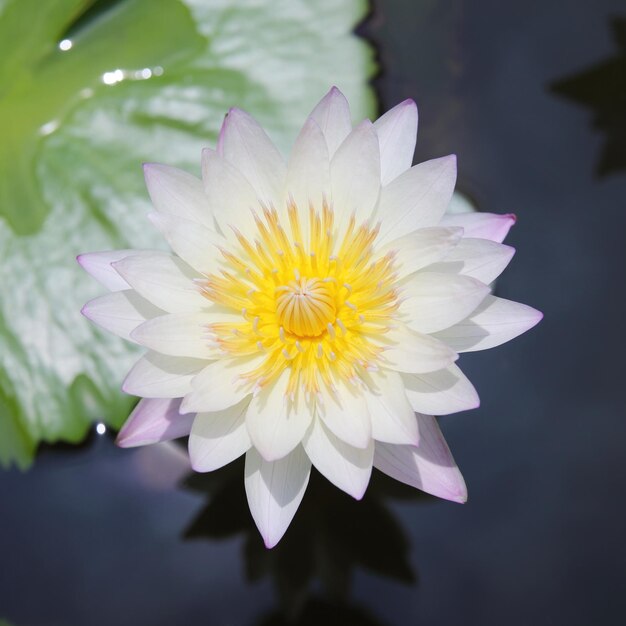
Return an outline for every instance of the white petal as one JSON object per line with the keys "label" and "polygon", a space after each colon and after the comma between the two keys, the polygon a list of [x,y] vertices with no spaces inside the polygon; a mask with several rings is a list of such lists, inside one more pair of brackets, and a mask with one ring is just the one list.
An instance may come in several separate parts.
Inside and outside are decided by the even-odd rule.
{"label": "white petal", "polygon": [[414,100],[408,99],[395,106],[373,123],[379,139],[381,163],[381,185],[386,185],[398,176],[411,167],[415,148],[418,122],[418,112]]}
{"label": "white petal", "polygon": [[393,251],[397,268],[398,278],[402,278],[438,261],[447,255],[459,242],[463,234],[462,228],[446,228],[434,227],[421,229],[389,242],[380,249],[381,256]]}
{"label": "white petal", "polygon": [[252,239],[258,235],[252,212],[259,212],[261,205],[261,200],[254,189],[239,170],[210,149],[204,149],[202,153],[202,175],[206,193],[213,215],[223,234],[227,238],[232,238],[233,227],[237,229],[245,236]]}
{"label": "white petal", "polygon": [[122,386],[123,391],[129,394],[149,398],[180,398],[191,390],[191,379],[206,366],[207,360],[163,355],[155,352],[147,352],[133,367],[127,375]]}
{"label": "white petal", "polygon": [[206,472],[215,470],[238,458],[250,449],[251,443],[245,423],[245,415],[249,400],[245,399],[238,404],[218,412],[198,413],[193,423],[189,439],[189,452],[192,468],[198,472]]}
{"label": "white petal", "polygon": [[317,470],[336,486],[355,498],[359,500],[364,496],[371,475],[374,449],[373,440],[364,450],[350,446],[335,436],[319,419],[315,418],[308,431],[303,442],[306,453]]}
{"label": "white petal", "polygon": [[81,254],[77,256],[77,261],[81,267],[102,285],[111,291],[127,290],[131,287],[113,267],[112,263],[116,262],[131,256],[151,255],[159,252],[127,249],[128,250],[118,250],[87,253]]}
{"label": "white petal", "polygon": [[153,205],[157,211],[208,226],[212,226],[212,218],[204,191],[202,183],[199,179],[185,171],[165,165],[153,163],[144,164],[144,174],[146,183]]}
{"label": "white petal", "polygon": [[188,435],[191,429],[194,415],[183,415],[179,414],[180,399],[143,399],[137,405],[120,431],[116,440],[117,445],[121,447],[135,447],[173,439]]}
{"label": "white petal", "polygon": [[301,393],[297,394],[295,400],[287,399],[287,387],[289,380],[290,370],[285,370],[275,383],[264,388],[253,398],[248,409],[246,420],[247,426],[254,446],[265,460],[270,461],[279,459],[287,455],[301,442],[312,420],[312,412]]}
{"label": "white petal", "polygon": [[402,324],[398,324],[374,341],[385,349],[381,356],[384,367],[397,371],[413,373],[423,373],[439,370],[452,364],[459,356],[443,342],[432,337],[415,331]]}
{"label": "white petal", "polygon": [[163,314],[162,310],[156,307],[143,298],[132,289],[118,291],[93,299],[84,305],[82,312],[86,317],[106,330],[128,340],[134,341],[129,335],[138,325],[152,318]]}
{"label": "white petal", "polygon": [[258,366],[259,358],[226,358],[222,357],[205,367],[201,373],[196,376],[192,382],[192,391],[185,396],[181,408],[181,412],[206,412],[221,411],[238,403],[250,394],[249,386],[240,380],[241,375],[254,369]]}
{"label": "white petal", "polygon": [[172,249],[184,262],[202,274],[208,274],[216,272],[218,261],[221,257],[218,247],[224,244],[224,238],[213,231],[194,222],[170,215],[158,213],[153,213],[148,216],[164,236]]}
{"label": "white petal", "polygon": [[268,204],[278,205],[285,180],[286,167],[281,155],[261,126],[248,113],[236,108],[232,108],[225,118],[220,134],[217,153],[237,168],[252,186],[261,200]]}
{"label": "white petal", "polygon": [[227,318],[224,320],[222,313],[200,312],[202,313],[180,313],[165,315],[149,320],[140,325],[131,333],[131,337],[140,344],[162,354],[183,357],[191,357],[203,359],[213,359],[220,355],[215,345],[209,330],[209,325],[221,321],[231,321]]}
{"label": "white petal", "polygon": [[417,444],[419,437],[418,427],[414,411],[406,395],[402,378],[398,373],[390,371],[369,372],[368,376],[373,384],[371,391],[366,394],[368,410],[371,417],[372,431],[372,436],[375,440],[392,443]]}
{"label": "white petal", "polygon": [[336,394],[328,392],[324,393],[318,406],[318,414],[326,425],[335,435],[348,444],[362,449],[367,447],[371,438],[371,423],[365,398],[365,391],[361,389],[354,389],[349,385],[340,381],[335,381]]}
{"label": "white petal", "polygon": [[370,217],[377,202],[380,191],[380,159],[378,139],[370,121],[366,120],[352,131],[337,150],[330,163],[330,171],[332,191],[332,200],[338,236],[341,238],[350,218],[354,213],[357,226]]}
{"label": "white petal", "polygon": [[323,133],[328,147],[329,156],[332,157],[340,145],[352,130],[351,117],[349,105],[345,97],[338,88],[332,87],[329,91],[316,106],[310,116],[317,122]]}
{"label": "white petal", "polygon": [[194,280],[201,278],[200,274],[196,272],[180,259],[165,253],[152,253],[154,254],[128,257],[113,263],[113,267],[128,283],[137,292],[156,306],[168,312],[173,313],[194,311],[210,306],[210,302],[202,295]]}
{"label": "white petal", "polygon": [[502,215],[490,213],[476,212],[471,213],[455,214],[449,214],[444,216],[441,221],[441,226],[450,227],[454,226],[464,228],[464,236],[470,238],[477,238],[488,239],[500,243],[504,240],[510,229],[516,223],[516,216],[513,214],[506,214]]}
{"label": "white petal", "polygon": [[511,247],[485,239],[471,238],[463,238],[456,247],[449,252],[443,259],[428,268],[428,272],[448,272],[472,277],[486,284],[493,282],[507,266],[515,253],[515,249]]}
{"label": "white petal", "polygon": [[290,524],[304,495],[309,480],[311,463],[301,446],[298,446],[291,454],[277,461],[268,462],[253,448],[247,452],[245,467],[245,485],[247,498],[252,516],[268,548],[274,547],[282,537]]}
{"label": "white petal", "polygon": [[536,325],[543,317],[542,313],[526,305],[493,296],[487,296],[483,302],[469,317],[453,326],[434,335],[459,352],[468,352],[491,348],[511,340]]}
{"label": "white petal", "polygon": [[[301,215],[308,216],[308,210],[310,203],[319,211],[324,197],[330,199],[330,167],[328,149],[321,130],[313,118],[308,118],[299,135],[294,145],[288,165],[286,188],[286,197],[293,199]],[[308,218],[301,220],[301,225],[308,232]],[[302,243],[306,244],[308,240],[304,231]]]}
{"label": "white petal", "polygon": [[437,372],[422,374],[402,374],[406,394],[414,410],[419,413],[439,415],[445,415],[465,410],[473,409],[479,407],[479,400],[477,392],[471,383],[456,365],[452,365]]}
{"label": "white petal", "polygon": [[424,415],[418,415],[421,438],[418,446],[394,445],[382,443],[376,443],[374,462],[375,467],[386,474],[399,481],[441,498],[462,503],[467,500],[467,489],[462,476],[451,454],[435,418]]}
{"label": "white petal", "polygon": [[[451,199],[456,180],[456,157],[451,155],[415,165],[382,189],[377,216],[381,221],[381,229],[379,237],[379,244],[384,244],[418,229],[438,225]],[[440,224],[444,226],[452,226],[457,224]]]}
{"label": "white petal", "polygon": [[489,293],[489,287],[474,278],[443,273],[419,272],[410,277],[403,288],[400,310],[406,317],[405,322],[411,328],[419,332],[432,333],[454,325],[474,311]]}

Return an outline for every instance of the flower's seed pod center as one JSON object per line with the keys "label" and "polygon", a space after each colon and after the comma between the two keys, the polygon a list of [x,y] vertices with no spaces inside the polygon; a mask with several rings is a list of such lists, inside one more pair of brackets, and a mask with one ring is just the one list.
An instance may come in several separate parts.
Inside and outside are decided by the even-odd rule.
{"label": "flower's seed pod center", "polygon": [[288,332],[300,337],[316,337],[325,332],[329,323],[333,325],[336,315],[335,299],[331,288],[331,284],[318,278],[312,278],[300,277],[287,285],[276,288],[276,312],[279,324]]}

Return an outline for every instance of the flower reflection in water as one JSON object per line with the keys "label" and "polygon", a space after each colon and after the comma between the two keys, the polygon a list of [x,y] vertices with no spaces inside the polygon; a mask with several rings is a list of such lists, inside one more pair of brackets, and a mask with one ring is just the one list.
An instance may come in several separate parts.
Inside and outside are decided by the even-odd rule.
{"label": "flower reflection in water", "polygon": [[[249,514],[245,494],[238,488],[243,464],[241,460],[209,474],[192,473],[183,481],[184,488],[206,494],[209,501],[184,532],[185,540],[205,539],[215,541],[241,534],[245,537],[243,550],[244,568],[249,583],[269,577],[273,580],[280,609],[258,622],[263,625],[296,624],[382,624],[363,610],[350,602],[351,579],[359,568],[408,585],[417,584],[417,575],[410,561],[410,545],[404,530],[388,504],[395,500],[428,502],[437,499],[395,481],[376,471],[372,475],[370,486],[362,501],[357,501],[335,488],[317,472],[312,473],[307,497],[303,502],[301,510],[280,544],[272,550],[266,550]],[[321,588],[321,597],[314,591]]]}

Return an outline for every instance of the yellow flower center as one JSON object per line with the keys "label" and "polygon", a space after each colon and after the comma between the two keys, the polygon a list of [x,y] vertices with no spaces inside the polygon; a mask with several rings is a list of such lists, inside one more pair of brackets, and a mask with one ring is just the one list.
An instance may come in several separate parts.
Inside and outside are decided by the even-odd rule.
{"label": "yellow flower center", "polygon": [[297,207],[292,203],[287,206],[288,224],[283,225],[276,210],[263,208],[262,217],[256,216],[256,237],[251,241],[234,228],[237,242],[220,252],[225,260],[220,275],[211,274],[200,285],[203,294],[214,303],[241,314],[241,321],[210,325],[211,336],[226,357],[260,357],[260,364],[243,376],[254,390],[276,381],[286,368],[290,370],[288,393],[293,395],[301,389],[313,402],[322,388],[332,392],[339,381],[352,383],[366,378],[367,369],[375,368],[382,349],[380,339],[393,323],[398,306],[395,271],[392,253],[376,256],[373,244],[379,231],[365,223],[357,227],[353,217],[342,234],[336,232],[333,210],[325,203],[319,213],[310,206],[307,228],[303,227]]}
{"label": "yellow flower center", "polygon": [[335,300],[331,291],[321,278],[310,278],[300,277],[285,286],[276,287],[276,310],[278,323],[288,332],[300,337],[317,337],[327,330],[328,325],[334,324],[336,311]]}

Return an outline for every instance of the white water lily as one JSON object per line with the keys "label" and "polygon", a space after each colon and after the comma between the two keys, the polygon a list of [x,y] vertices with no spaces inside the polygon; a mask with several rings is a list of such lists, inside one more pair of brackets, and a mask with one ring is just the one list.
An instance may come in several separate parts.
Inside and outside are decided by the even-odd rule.
{"label": "white water lily", "polygon": [[89,302],[82,311],[92,322],[149,350],[129,372],[122,389],[142,398],[119,434],[119,446],[137,446],[188,435],[192,468],[201,472],[214,470],[245,454],[245,487],[251,512],[268,548],[278,543],[304,496],[312,464],[332,483],[357,499],[363,497],[374,466],[394,478],[445,499],[465,502],[466,486],[434,417],[477,407],[477,392],[455,363],[459,352],[488,349],[511,339],[538,323],[542,314],[527,306],[492,296],[488,286],[504,269],[515,251],[501,242],[515,218],[485,213],[445,216],[457,180],[454,155],[411,166],[417,129],[417,110],[413,101],[402,102],[372,124],[368,119],[353,128],[347,101],[334,87],[313,110],[296,140],[287,163],[257,122],[242,110],[230,109],[215,148],[202,153],[202,180],[175,168],[154,164],[145,165],[145,180],[156,211],[150,216],[175,253],[127,250],[80,255],[80,265],[113,292]]}

